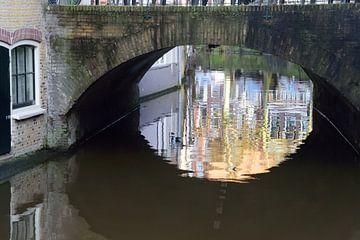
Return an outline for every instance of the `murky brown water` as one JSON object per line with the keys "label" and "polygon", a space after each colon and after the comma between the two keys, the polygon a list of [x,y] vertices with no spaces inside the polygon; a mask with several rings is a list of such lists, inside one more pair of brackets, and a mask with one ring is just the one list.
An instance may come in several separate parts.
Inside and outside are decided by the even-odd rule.
{"label": "murky brown water", "polygon": [[[0,229],[1,239],[68,240],[108,239],[191,240],[234,239],[257,240],[327,240],[360,239],[360,169],[351,151],[340,137],[328,125],[323,125],[320,134],[312,134],[312,87],[308,80],[299,77],[262,69],[206,69],[203,65],[191,75],[186,88],[144,103],[138,112],[102,134],[72,156],[61,160],[48,162],[14,176],[0,186]],[[332,140],[325,144],[319,140],[324,134],[332,134]],[[135,127],[138,131],[123,131]]]}

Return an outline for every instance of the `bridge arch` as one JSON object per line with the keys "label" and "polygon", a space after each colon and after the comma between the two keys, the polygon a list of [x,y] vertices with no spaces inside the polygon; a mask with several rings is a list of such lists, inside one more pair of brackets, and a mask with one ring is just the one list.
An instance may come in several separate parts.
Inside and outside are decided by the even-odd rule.
{"label": "bridge arch", "polygon": [[126,113],[133,111],[138,106],[139,92],[137,84],[152,65],[171,48],[166,48],[138,56],[112,69],[90,85],[83,93],[67,113],[68,123],[72,125],[72,139],[77,140],[91,137],[99,131],[108,126],[121,117]]}
{"label": "bridge arch", "polygon": [[[93,85],[105,85],[107,76],[118,74],[119,78],[125,79],[128,73],[136,69],[141,72],[167,50],[175,46],[188,45],[214,44],[246,47],[271,54],[300,65],[327,84],[346,97],[355,108],[360,109],[360,100],[357,96],[360,92],[358,75],[360,63],[360,32],[356,23],[360,21],[359,5],[332,5],[308,6],[263,6],[199,7],[153,7],[149,10],[145,7],[135,7],[53,6],[47,12],[47,18],[53,20],[47,25],[48,37],[48,51],[51,61],[48,71],[50,72],[49,87],[49,113],[50,121],[49,141],[50,145],[68,145],[87,134],[83,130],[71,131],[69,136],[69,129],[87,129],[79,126],[78,115],[71,112],[89,97]],[[270,14],[270,18],[265,18],[266,14]],[[147,13],[151,18],[144,18]],[[92,104],[86,104],[90,109]]]}

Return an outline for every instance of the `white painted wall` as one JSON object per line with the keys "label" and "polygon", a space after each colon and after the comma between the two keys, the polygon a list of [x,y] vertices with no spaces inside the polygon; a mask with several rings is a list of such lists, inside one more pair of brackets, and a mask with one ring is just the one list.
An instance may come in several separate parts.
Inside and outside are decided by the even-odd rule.
{"label": "white painted wall", "polygon": [[81,0],[80,5],[90,5],[91,4],[91,0]]}
{"label": "white painted wall", "polygon": [[139,83],[140,97],[142,97],[157,93],[173,87],[181,85],[181,80],[183,76],[185,67],[185,47],[181,46],[182,47],[176,47],[167,53],[155,63],[145,75]]}

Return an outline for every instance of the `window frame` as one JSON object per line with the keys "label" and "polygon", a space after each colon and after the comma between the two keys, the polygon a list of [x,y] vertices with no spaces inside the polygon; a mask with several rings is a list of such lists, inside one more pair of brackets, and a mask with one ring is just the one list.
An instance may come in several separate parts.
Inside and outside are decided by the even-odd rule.
{"label": "window frame", "polygon": [[[10,60],[10,81],[11,103],[11,108],[13,111],[17,111],[20,109],[22,109],[34,106],[39,106],[40,104],[40,97],[39,76],[39,70],[40,72],[39,63],[39,46],[40,44],[34,41],[28,40],[22,40],[10,46],[9,50]],[[12,59],[12,51],[19,47],[23,47],[21,46],[28,46],[33,47],[33,78],[34,76],[33,85],[34,103],[32,104],[25,104],[27,103],[14,105],[13,98],[13,90],[12,92],[13,87],[12,80],[13,74],[13,70],[12,68],[14,59]],[[26,71],[23,75],[26,76],[27,72]],[[17,74],[18,75],[22,75],[22,74]],[[26,81],[26,77],[25,77],[25,81]],[[26,65],[25,61],[24,64]]]}

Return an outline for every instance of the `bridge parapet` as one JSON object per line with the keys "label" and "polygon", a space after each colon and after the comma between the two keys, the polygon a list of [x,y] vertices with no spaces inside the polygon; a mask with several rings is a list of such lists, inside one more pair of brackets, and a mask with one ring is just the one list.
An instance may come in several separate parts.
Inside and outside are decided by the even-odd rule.
{"label": "bridge parapet", "polygon": [[171,13],[191,13],[198,14],[202,13],[219,14],[223,15],[227,13],[240,13],[264,11],[268,9],[273,12],[309,12],[325,10],[335,11],[360,9],[360,4],[348,3],[350,4],[302,4],[284,5],[280,4],[264,5],[231,5],[226,6],[222,5],[214,6],[181,6],[171,5],[131,6],[121,6],[105,5],[101,6],[91,5],[49,5],[47,11],[48,12],[65,12],[69,14],[83,14],[91,12],[92,13],[99,13],[107,15],[112,15],[121,12],[125,12],[129,14],[136,13],[136,12],[143,13],[149,12],[154,14]]}

